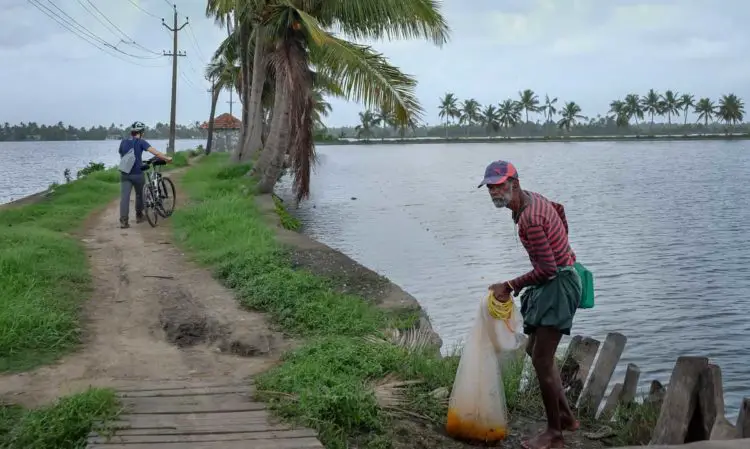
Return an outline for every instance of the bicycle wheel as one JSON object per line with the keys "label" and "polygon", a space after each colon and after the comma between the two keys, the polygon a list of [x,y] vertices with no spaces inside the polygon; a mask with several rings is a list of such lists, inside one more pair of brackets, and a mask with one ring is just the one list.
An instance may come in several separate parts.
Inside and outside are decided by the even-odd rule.
{"label": "bicycle wheel", "polygon": [[161,206],[158,210],[160,214],[164,218],[171,216],[174,210],[176,203],[176,192],[175,187],[171,179],[167,177],[161,177],[159,184],[159,194]]}
{"label": "bicycle wheel", "polygon": [[156,227],[158,220],[158,215],[156,209],[156,205],[154,200],[153,189],[149,184],[144,190],[144,213],[146,216],[146,218],[151,227]]}

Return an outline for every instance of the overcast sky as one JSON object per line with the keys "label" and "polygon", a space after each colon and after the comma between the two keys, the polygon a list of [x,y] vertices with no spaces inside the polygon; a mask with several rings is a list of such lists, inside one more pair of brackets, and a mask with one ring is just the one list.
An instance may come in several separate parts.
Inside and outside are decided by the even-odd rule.
{"label": "overcast sky", "polygon": [[[378,42],[374,45],[404,71],[419,80],[417,91],[428,123],[436,124],[438,99],[446,92],[453,92],[461,99],[473,97],[484,105],[517,96],[519,90],[531,88],[543,99],[545,94],[581,104],[584,115],[606,114],[610,101],[631,92],[643,94],[650,88],[675,90],[713,98],[731,92],[750,100],[750,26],[750,4],[736,0],[444,0],[443,11],[452,29],[451,41],[441,49],[421,41]],[[4,62],[0,75],[0,122],[70,123],[77,126],[97,124],[169,121],[171,72],[170,58],[160,56],[163,50],[171,50],[171,35],[161,24],[161,16],[172,22],[172,9],[166,0],[0,0],[0,57]],[[206,121],[210,107],[209,84],[202,78],[203,68],[226,32],[204,16],[205,0],[179,0],[180,25],[188,15],[191,23],[180,34],[179,48],[189,55],[179,59],[177,122]],[[140,58],[134,59],[107,49],[123,59],[118,59],[82,40],[36,8],[33,4],[43,5],[65,18],[55,5],[100,39]],[[327,121],[328,126],[355,125],[363,106],[333,99],[333,113]],[[94,11],[91,4],[142,47],[118,43],[124,36]],[[216,113],[229,112],[228,92],[222,96]]]}

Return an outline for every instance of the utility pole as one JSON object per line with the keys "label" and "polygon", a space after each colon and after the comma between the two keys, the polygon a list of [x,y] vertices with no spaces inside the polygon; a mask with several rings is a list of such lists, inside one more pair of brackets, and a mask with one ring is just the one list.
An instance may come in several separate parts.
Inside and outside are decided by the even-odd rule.
{"label": "utility pole", "polygon": [[234,88],[232,87],[231,86],[229,90],[230,96],[230,100],[226,102],[229,104],[229,114],[233,116],[232,112],[233,108],[233,103],[237,102],[235,101],[233,101],[233,92]]}
{"label": "utility pole", "polygon": [[187,56],[185,52],[178,52],[178,32],[184,28],[189,22],[187,16],[185,23],[178,27],[178,17],[176,5],[173,5],[174,10],[173,21],[173,27],[168,26],[162,17],[162,25],[173,33],[173,48],[172,52],[163,52],[164,56],[168,56],[172,57],[172,88],[171,105],[169,142],[167,150],[167,154],[174,154],[175,150],[176,118],[176,103],[177,81],[177,57],[182,57]]}

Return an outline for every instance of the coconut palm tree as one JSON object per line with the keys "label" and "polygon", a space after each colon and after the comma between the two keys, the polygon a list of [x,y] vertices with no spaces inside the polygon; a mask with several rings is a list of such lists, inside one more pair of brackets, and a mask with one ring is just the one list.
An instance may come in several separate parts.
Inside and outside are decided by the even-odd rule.
{"label": "coconut palm tree", "polygon": [[[274,73],[273,104],[270,129],[262,151],[254,166],[261,192],[271,192],[280,172],[286,147],[292,149],[290,160],[294,181],[293,185],[298,201],[309,195],[309,177],[315,158],[313,139],[314,128],[312,110],[314,106],[311,93],[318,78],[326,79],[337,85],[343,96],[350,100],[362,102],[368,107],[383,107],[394,111],[397,122],[407,122],[411,116],[418,117],[423,111],[414,93],[416,81],[388,63],[385,57],[368,46],[347,41],[332,34],[333,29],[353,39],[408,38],[427,38],[439,46],[447,41],[449,29],[436,4],[422,0],[406,0],[390,4],[384,9],[380,3],[352,2],[341,0],[320,1],[258,0],[208,0],[215,4],[232,4],[231,8],[239,23],[238,28],[254,39],[246,39],[247,56],[252,49],[253,62],[245,59],[252,72],[251,91],[249,97],[247,135],[245,141],[257,141],[253,127],[255,111],[261,111],[258,98],[262,98],[265,83],[255,80]],[[243,148],[255,152],[255,144]]]}
{"label": "coconut palm tree", "polygon": [[375,116],[375,122],[376,126],[380,126],[384,129],[390,127],[396,129],[397,125],[394,114],[392,111],[386,109],[381,107]]}
{"label": "coconut palm tree", "polygon": [[570,102],[566,103],[560,112],[561,118],[557,123],[557,126],[561,129],[565,129],[569,133],[571,127],[575,126],[578,120],[586,119],[581,113],[581,107],[574,102]]}
{"label": "coconut palm tree", "polygon": [[458,100],[453,93],[448,92],[441,99],[438,107],[439,111],[439,117],[444,120],[445,138],[448,138],[448,126],[451,122],[451,120],[460,116],[460,111],[458,105]]}
{"label": "coconut palm tree", "polygon": [[528,123],[529,119],[529,112],[539,112],[539,100],[536,94],[531,89],[527,89],[519,93],[519,99],[518,103],[520,104],[521,108],[525,113],[525,122]]}
{"label": "coconut palm tree", "polygon": [[716,113],[716,107],[713,102],[710,98],[701,98],[697,103],[694,108],[694,112],[698,115],[697,122],[704,121],[704,126],[708,128],[708,122],[713,119],[713,118]]}
{"label": "coconut palm tree", "polygon": [[690,94],[684,93],[680,98],[679,103],[679,107],[682,109],[684,117],[684,126],[687,126],[688,113],[690,108],[695,106],[694,96]]}
{"label": "coconut palm tree", "polygon": [[328,117],[332,110],[332,106],[325,100],[323,91],[320,87],[316,87],[312,93],[312,97],[314,105],[313,110],[313,122],[317,125],[321,127],[326,128],[322,120],[324,117]]}
{"label": "coconut palm tree", "polygon": [[214,123],[216,108],[220,92],[226,89],[235,89],[236,83],[239,77],[239,67],[234,65],[233,61],[228,60],[225,55],[220,55],[217,59],[216,56],[206,68],[206,78],[212,81],[212,92],[211,105],[208,126],[208,133],[205,153],[209,155],[212,150],[214,127]]}
{"label": "coconut palm tree", "polygon": [[553,122],[552,118],[557,112],[556,105],[558,98],[556,97],[550,101],[550,97],[545,93],[545,101],[543,105],[539,109],[545,117],[545,121],[548,123]]}
{"label": "coconut palm tree", "polygon": [[373,135],[373,128],[377,126],[377,122],[375,114],[372,111],[368,110],[360,113],[359,112],[360,124],[355,127],[356,135],[358,139],[363,139],[368,142]]}
{"label": "coconut palm tree", "polygon": [[630,117],[629,117],[625,102],[621,100],[615,100],[610,103],[610,108],[609,113],[612,114],[612,118],[615,120],[617,127],[628,127]]}
{"label": "coconut palm tree", "polygon": [[627,115],[629,119],[635,119],[636,126],[640,125],[639,124],[639,119],[644,119],[644,111],[641,105],[640,98],[638,94],[628,94],[624,99],[624,111]]}
{"label": "coconut palm tree", "polygon": [[466,132],[468,136],[469,129],[476,123],[480,118],[480,111],[481,105],[474,99],[468,99],[463,102],[460,108],[459,124],[463,125],[467,125]]}
{"label": "coconut palm tree", "polygon": [[718,117],[726,123],[728,127],[742,122],[744,117],[744,102],[734,94],[727,94],[720,97],[717,113]]}
{"label": "coconut palm tree", "polygon": [[650,89],[646,95],[641,100],[641,104],[643,112],[648,113],[651,118],[649,128],[650,130],[653,126],[654,122],[654,115],[662,115],[660,96],[654,89]]}
{"label": "coconut palm tree", "polygon": [[680,105],[680,101],[677,94],[671,90],[667,90],[661,97],[660,103],[660,109],[662,113],[667,115],[668,119],[668,124],[671,129],[671,116],[674,115],[678,116],[681,109]]}
{"label": "coconut palm tree", "polygon": [[499,113],[494,105],[488,105],[481,113],[480,121],[487,131],[490,136],[499,131],[500,126],[499,117]]}
{"label": "coconut palm tree", "polygon": [[[523,108],[520,103],[511,99],[507,99],[500,104],[498,112],[498,120],[501,126],[508,130],[512,127],[516,126],[521,120],[521,116]],[[506,137],[510,137],[508,133],[506,133]]]}

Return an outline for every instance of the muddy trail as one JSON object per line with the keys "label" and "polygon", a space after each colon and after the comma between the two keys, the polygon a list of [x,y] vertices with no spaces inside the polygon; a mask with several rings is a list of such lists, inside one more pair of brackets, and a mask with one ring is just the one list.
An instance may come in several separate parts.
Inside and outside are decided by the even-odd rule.
{"label": "muddy trail", "polygon": [[[152,228],[146,222],[136,225],[131,215],[131,229],[120,229],[118,223],[119,205],[116,200],[101,212],[91,217],[80,237],[88,254],[94,291],[83,306],[84,341],[77,351],[64,357],[54,364],[23,373],[0,376],[0,397],[3,401],[32,406],[50,402],[60,396],[82,391],[90,386],[107,387],[135,387],[145,382],[179,386],[238,383],[270,367],[290,344],[281,334],[270,329],[264,315],[241,309],[230,290],[220,285],[208,271],[195,265],[173,244],[169,220],[160,221],[158,227]],[[184,205],[179,190],[177,208]]]}

